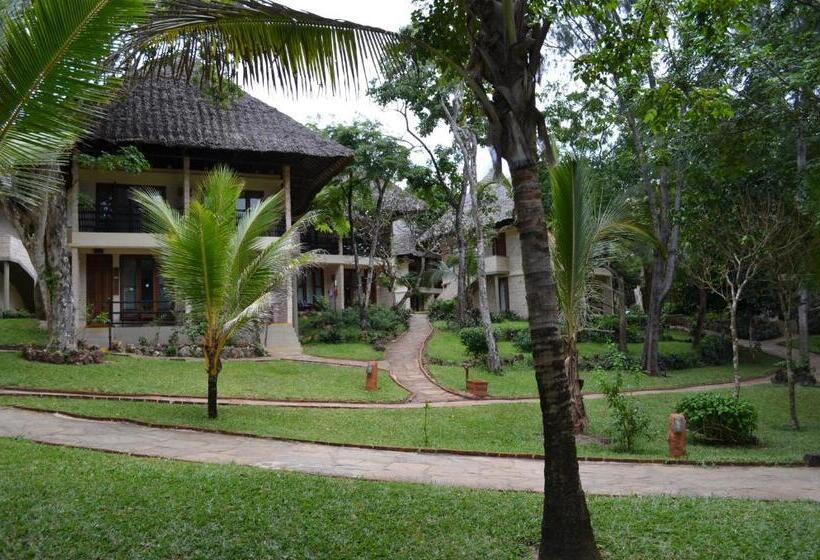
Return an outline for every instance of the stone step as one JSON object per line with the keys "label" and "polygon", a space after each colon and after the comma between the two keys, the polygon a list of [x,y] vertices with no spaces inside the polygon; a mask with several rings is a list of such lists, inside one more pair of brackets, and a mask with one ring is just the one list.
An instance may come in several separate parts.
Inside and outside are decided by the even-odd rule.
{"label": "stone step", "polygon": [[274,324],[268,326],[266,330],[262,332],[262,343],[271,356],[290,356],[302,354],[302,348],[297,335],[292,325],[288,324]]}

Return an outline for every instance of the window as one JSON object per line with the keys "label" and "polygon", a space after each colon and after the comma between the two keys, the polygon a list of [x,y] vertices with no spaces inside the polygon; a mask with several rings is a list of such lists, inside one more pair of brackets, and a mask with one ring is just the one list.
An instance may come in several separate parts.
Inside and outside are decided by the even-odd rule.
{"label": "window", "polygon": [[506,234],[503,232],[499,232],[493,240],[492,243],[492,256],[507,256]]}
{"label": "window", "polygon": [[243,214],[256,207],[260,204],[264,197],[264,193],[261,191],[255,191],[245,190],[240,195],[236,202],[237,218],[239,219]]}
{"label": "window", "polygon": [[318,268],[311,268],[306,271],[304,275],[299,278],[297,289],[297,299],[299,308],[308,308],[315,304],[316,300],[320,297],[324,297],[324,274],[322,269]]}

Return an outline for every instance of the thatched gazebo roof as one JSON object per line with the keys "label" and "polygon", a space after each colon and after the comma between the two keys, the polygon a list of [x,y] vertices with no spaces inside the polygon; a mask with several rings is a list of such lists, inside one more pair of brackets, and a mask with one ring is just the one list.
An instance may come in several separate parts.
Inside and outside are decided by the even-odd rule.
{"label": "thatched gazebo roof", "polygon": [[352,161],[353,151],[324,137],[249,94],[241,94],[224,101],[217,100],[198,84],[165,77],[160,77],[131,82],[106,110],[103,118],[85,141],[86,145],[109,146],[133,144],[145,149],[147,154],[185,153],[192,158],[192,167],[206,167],[215,160],[242,167],[242,162],[261,170],[280,169],[283,164],[291,165],[294,210],[303,210],[321,188]]}

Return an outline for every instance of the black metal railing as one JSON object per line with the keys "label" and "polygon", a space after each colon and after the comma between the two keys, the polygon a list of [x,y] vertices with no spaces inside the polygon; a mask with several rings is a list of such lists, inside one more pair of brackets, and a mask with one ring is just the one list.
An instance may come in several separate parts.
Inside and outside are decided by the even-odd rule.
{"label": "black metal railing", "polygon": [[139,207],[131,205],[121,206],[98,205],[92,208],[80,208],[78,212],[80,232],[129,233],[141,233],[145,231],[143,216]]}
{"label": "black metal railing", "polygon": [[[284,217],[275,225],[268,231],[268,235],[275,237],[279,237],[284,234],[285,230],[286,230]],[[236,210],[236,217],[237,223],[250,211],[248,210]]]}
{"label": "black metal railing", "polygon": [[178,326],[184,324],[185,314],[183,309],[178,309],[173,301],[167,299],[163,300],[149,300],[130,302],[123,302],[110,300],[106,301],[106,312],[88,320],[90,324],[95,323],[101,326],[105,324],[108,328],[109,348],[113,340],[113,329],[119,327],[156,326]]}
{"label": "black metal railing", "polygon": [[310,250],[321,250],[331,254],[338,254],[339,248],[338,238],[335,234],[317,231],[311,227],[299,235],[303,248]]}

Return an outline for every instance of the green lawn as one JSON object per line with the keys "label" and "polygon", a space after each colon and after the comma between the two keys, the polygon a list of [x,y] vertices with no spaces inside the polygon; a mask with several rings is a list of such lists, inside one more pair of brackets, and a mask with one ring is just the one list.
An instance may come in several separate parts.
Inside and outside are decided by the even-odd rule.
{"label": "green lawn", "polygon": [[[539,536],[541,497],[534,493],[486,491],[421,485],[348,480],[233,466],[205,465],[165,460],[138,458],[0,439],[0,558],[142,558],[251,559],[255,558],[336,559],[412,558],[416,560],[449,559],[531,559]],[[777,558],[811,560],[817,557],[820,525],[810,522],[820,514],[820,504],[717,499],[589,497],[589,504],[597,540],[608,560],[647,559],[691,560],[711,558],[754,560]]]}
{"label": "green lawn", "polygon": [[[460,391],[465,390],[465,374],[461,364],[468,356],[455,331],[438,329],[427,345],[428,368],[436,381],[448,388]],[[504,367],[503,375],[496,375],[489,372],[482,363],[471,368],[471,376],[489,381],[489,392],[492,397],[536,397],[537,391],[532,366],[525,360]],[[653,377],[642,375],[633,382],[634,388],[667,388],[732,381],[731,364],[723,366],[710,366],[670,371],[666,376]],[[750,352],[741,348],[741,377],[745,379],[757,377],[768,373],[780,359],[759,353],[753,358]],[[689,339],[684,333],[669,331],[672,340],[660,341],[661,353],[689,354],[693,352]],[[600,391],[599,379],[602,374],[583,371],[580,376],[585,380],[584,391],[588,393]],[[579,343],[579,354],[587,357],[604,352],[608,348],[605,343]],[[499,341],[499,348],[502,356],[510,357],[520,353],[509,341]],[[629,344],[630,353],[640,355],[642,343]],[[441,364],[432,362],[446,362]]]}
{"label": "green lawn", "polygon": [[[489,392],[491,396],[506,397],[537,397],[537,390],[532,366],[525,361],[504,367],[503,375],[490,374],[482,364],[471,369],[471,377],[489,380]],[[632,388],[670,388],[732,381],[731,365],[724,366],[711,366],[671,371],[665,376],[653,377],[641,374],[632,381]],[[429,364],[428,368],[435,379],[444,386],[453,389],[463,391],[465,387],[464,369],[460,366],[437,365]],[[742,352],[741,377],[745,379],[762,376],[770,372],[778,361],[775,357],[759,354],[755,360],[748,353]],[[584,392],[591,393],[600,391],[599,379],[608,372],[581,371],[580,376],[585,379]]]}
{"label": "green lawn", "polygon": [[363,342],[329,343],[312,342],[303,345],[303,349],[306,354],[322,357],[365,361],[374,360],[381,360],[383,357],[383,353],[375,349],[369,344]]}
{"label": "green lawn", "polygon": [[18,318],[12,319],[8,318],[4,318],[0,320],[0,347],[17,346],[24,346],[29,344],[40,345],[44,345],[47,340],[46,332],[40,328],[38,319],[28,318]]}
{"label": "green lawn", "polygon": [[[203,406],[26,397],[0,397],[0,404],[11,404],[99,417],[129,419],[160,424],[198,427],[244,433],[338,443],[407,447],[538,454],[543,452],[539,409],[536,404],[523,403],[447,408],[358,410],[275,407],[223,407],[217,420],[206,419]],[[806,453],[820,450],[820,389],[798,387],[798,409],[803,429],[797,433],[788,428],[786,388],[778,386],[758,386],[744,389],[742,395],[757,407],[760,417],[759,432],[762,445],[749,447],[716,447],[690,442],[688,459],[706,462],[800,462]],[[651,438],[632,454],[619,453],[599,444],[586,443],[579,446],[579,455],[586,457],[644,458],[663,459],[667,453],[665,421],[683,394],[637,396],[651,417],[652,427]],[[589,434],[605,434],[608,426],[606,406],[603,400],[586,400],[590,422]],[[424,436],[425,413],[427,417],[428,439]]]}
{"label": "green lawn", "polygon": [[[109,356],[105,364],[85,366],[56,365],[25,361],[17,353],[0,353],[0,386],[136,394],[151,394],[204,396],[207,388],[204,362],[200,360],[186,361]],[[364,370],[360,368],[277,360],[266,361],[225,361],[219,380],[219,392],[221,396],[257,398],[371,401],[400,401],[407,397],[407,392],[392,381],[386,372],[381,375],[378,392],[364,391]]]}
{"label": "green lawn", "polygon": [[[814,353],[820,353],[820,335],[809,335],[809,350]],[[798,340],[792,340],[791,348],[798,348],[799,344]],[[781,345],[785,346],[785,342],[781,342]]]}

